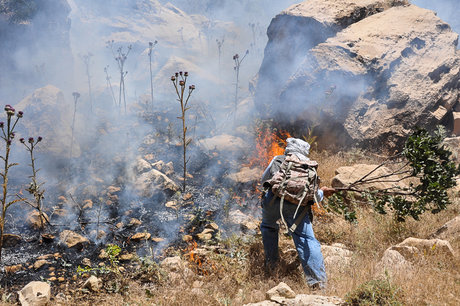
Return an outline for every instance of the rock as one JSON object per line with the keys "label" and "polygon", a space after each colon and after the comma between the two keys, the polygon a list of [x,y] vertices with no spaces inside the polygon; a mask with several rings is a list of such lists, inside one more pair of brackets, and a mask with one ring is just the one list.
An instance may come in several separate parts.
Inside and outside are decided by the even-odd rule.
{"label": "rock", "polygon": [[299,294],[292,300],[285,300],[285,305],[288,306],[306,305],[313,306],[327,306],[344,305],[345,301],[338,297],[332,296],[306,295],[308,294]]}
{"label": "rock", "polygon": [[152,165],[148,162],[145,160],[141,158],[138,158],[136,164],[136,170],[138,174],[141,174],[148,171],[152,169]]}
{"label": "rock", "polygon": [[220,228],[219,227],[215,222],[212,222],[207,225],[205,226],[208,228],[212,229],[216,231]]}
{"label": "rock", "polygon": [[281,299],[286,299],[295,298],[296,296],[295,292],[286,284],[284,282],[280,282],[277,286],[273,288],[266,292],[266,298],[273,301],[277,302],[283,300]]}
{"label": "rock", "polygon": [[102,287],[102,280],[93,275],[88,279],[87,279],[83,286],[83,288],[86,288],[93,292],[98,292]]}
{"label": "rock", "polygon": [[408,275],[414,271],[413,265],[402,256],[397,250],[387,249],[384,253],[381,259],[375,268],[376,272],[376,275],[384,275],[387,271],[391,275]]}
{"label": "rock", "polygon": [[247,149],[247,143],[241,138],[226,134],[216,136],[209,138],[203,139],[200,143],[203,148],[208,151],[215,150],[222,153],[232,153],[230,154],[240,153]]}
{"label": "rock", "polygon": [[244,306],[277,306],[281,305],[279,303],[267,300],[261,302],[255,303],[244,304]]}
{"label": "rock", "polygon": [[47,254],[45,255],[40,256],[36,259],[39,260],[47,260],[55,257],[54,254]]}
{"label": "rock", "polygon": [[164,238],[156,237],[152,237],[151,240],[156,243],[159,243],[165,241],[165,240]]}
{"label": "rock", "polygon": [[228,180],[234,184],[241,184],[254,183],[260,181],[260,179],[263,173],[263,170],[258,168],[254,168],[252,169],[248,167],[242,167],[240,171],[236,173],[232,173],[227,175],[226,178]]}
{"label": "rock", "polygon": [[91,209],[93,206],[93,201],[90,199],[86,199],[83,203],[83,209]]}
{"label": "rock", "polygon": [[18,292],[19,296],[19,301],[22,306],[43,306],[47,305],[50,301],[51,289],[49,284],[45,282],[36,281],[32,281],[26,285],[23,289]]}
{"label": "rock", "polygon": [[444,240],[438,239],[420,239],[411,237],[406,239],[395,247],[405,247],[403,246],[413,247],[417,248],[421,254],[442,254],[447,256],[451,258],[455,258],[456,256],[455,252],[449,242]]}
{"label": "rock", "polygon": [[[32,116],[34,120],[22,120],[20,125],[25,127],[25,135],[41,135],[43,139],[40,145],[42,151],[55,156],[68,158],[70,150],[70,141],[72,134],[71,126],[68,122],[72,122],[73,107],[73,103],[67,103],[62,91],[56,87],[50,85],[36,90],[33,93],[24,99],[15,106],[16,109],[24,111],[24,116]],[[74,141],[72,151],[72,157],[80,157],[81,151],[78,142]]]}
{"label": "rock", "polygon": [[[353,166],[341,167],[335,171],[336,175],[332,180],[331,185],[335,188],[346,187],[358,180],[362,178],[378,167],[378,165],[358,164]],[[380,190],[398,186],[402,188],[408,186],[404,181],[397,183],[378,182],[360,185],[359,188],[361,189]],[[391,170],[383,166],[374,171],[374,172],[370,175],[365,179],[370,179],[384,175],[391,174]],[[391,176],[392,179],[399,179],[399,176]]]}
{"label": "rock", "polygon": [[37,260],[33,265],[34,269],[37,270],[43,266],[47,264],[51,264],[46,260],[42,260],[44,259],[40,260]]}
{"label": "rock", "polygon": [[130,240],[135,241],[148,240],[151,236],[151,234],[149,233],[137,233],[133,235],[130,238]]}
{"label": "rock", "polygon": [[123,254],[119,256],[119,259],[123,261],[129,261],[134,259],[135,255],[131,253],[125,253],[127,254]]}
{"label": "rock", "polygon": [[335,244],[331,246],[323,245],[321,247],[321,251],[323,255],[326,268],[331,269],[337,269],[342,272],[351,264],[352,256],[354,254],[343,245]]}
{"label": "rock", "polygon": [[254,230],[258,229],[259,226],[257,221],[250,216],[243,213],[239,210],[234,210],[229,213],[229,221],[232,223],[240,225],[242,229],[247,230]]}
{"label": "rock", "polygon": [[452,243],[454,240],[459,239],[460,235],[460,215],[459,215],[445,224],[429,237],[432,238],[443,239]]}
{"label": "rock", "polygon": [[452,156],[452,158],[458,166],[460,163],[460,137],[450,137],[452,138],[448,138],[444,139],[443,144],[445,144],[448,149],[453,153]]}
{"label": "rock", "polygon": [[212,239],[212,233],[215,231],[212,229],[204,229],[202,233],[197,234],[198,239],[199,239],[203,241],[207,241]]}
{"label": "rock", "polygon": [[173,201],[175,200],[171,201],[168,201],[165,205],[165,207],[175,209],[179,208],[177,206],[177,201]]}
{"label": "rock", "polygon": [[454,124],[453,129],[453,134],[457,136],[460,136],[460,112],[454,112],[452,113],[453,115]]}
{"label": "rock", "polygon": [[154,168],[163,173],[167,176],[174,174],[174,169],[172,161],[165,164],[163,161],[159,161],[152,164],[153,168]]}
{"label": "rock", "polygon": [[18,235],[12,234],[4,234],[3,237],[3,247],[12,247],[16,246],[22,241],[22,237]]}
{"label": "rock", "polygon": [[432,11],[422,9],[405,1],[383,0],[356,1],[352,0],[309,0],[291,7],[273,19],[268,30],[269,41],[266,46],[264,59],[260,69],[255,102],[258,109],[271,109],[270,117],[284,118],[286,122],[307,122],[312,126],[317,126],[318,141],[338,145],[358,144],[362,146],[390,149],[400,147],[413,126],[432,128],[450,116],[459,97],[460,57],[456,50],[458,35]]}
{"label": "rock", "polygon": [[91,264],[91,260],[88,258],[84,258],[82,261],[82,265],[87,266],[89,266],[90,268]]}
{"label": "rock", "polygon": [[178,255],[174,257],[168,257],[161,261],[160,263],[160,267],[165,270],[172,272],[178,272],[182,271],[185,267],[185,264]]}
{"label": "rock", "polygon": [[118,193],[122,190],[121,189],[120,187],[113,186],[109,186],[107,189],[107,193],[109,194],[113,194]]}
{"label": "rock", "polygon": [[190,235],[184,235],[182,238],[183,241],[185,242],[189,242],[193,240],[193,237]]}
{"label": "rock", "polygon": [[128,222],[128,226],[133,227],[135,227],[141,225],[142,223],[141,221],[135,218],[131,218],[129,224]]}
{"label": "rock", "polygon": [[175,193],[179,190],[179,186],[173,181],[166,176],[166,175],[155,169],[153,169],[148,172],[142,174],[136,179],[135,184],[135,189],[141,196],[146,197],[152,197],[155,192],[162,191],[167,191],[171,193]]}
{"label": "rock", "polygon": [[8,266],[5,266],[5,270],[6,274],[13,274],[21,270],[22,270],[22,265],[20,264],[16,265]]}
{"label": "rock", "polygon": [[60,233],[59,238],[60,236],[60,243],[64,244],[69,248],[75,247],[80,248],[87,244],[89,244],[89,240],[86,238],[72,231],[68,230],[65,230]]}
{"label": "rock", "polygon": [[47,224],[47,220],[49,220],[49,219],[46,213],[42,212],[41,218],[38,211],[34,210],[35,211],[30,212],[27,217],[27,223],[35,229],[43,229]]}

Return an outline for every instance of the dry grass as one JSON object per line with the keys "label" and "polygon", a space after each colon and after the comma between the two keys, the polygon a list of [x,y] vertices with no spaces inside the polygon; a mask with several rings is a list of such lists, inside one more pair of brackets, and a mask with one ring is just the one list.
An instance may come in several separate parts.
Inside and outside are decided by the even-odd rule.
{"label": "dry grass", "polygon": [[[67,305],[240,305],[265,300],[265,292],[282,281],[288,284],[297,293],[311,293],[304,282],[302,273],[297,264],[292,240],[281,235],[280,244],[282,262],[277,272],[267,273],[264,268],[263,251],[260,235],[246,237],[239,235],[218,243],[226,252],[220,254],[212,253],[201,259],[202,267],[197,266],[196,262],[189,262],[189,267],[193,273],[183,273],[180,277],[169,275],[154,268],[152,277],[145,277],[149,282],[142,282],[131,274],[122,276],[129,287],[123,294],[85,294],[76,292]],[[358,207],[358,224],[349,224],[340,217],[328,214],[316,218],[314,224],[315,233],[319,241],[324,245],[335,243],[344,243],[353,254],[350,266],[333,267],[327,266],[328,278],[328,288],[315,294],[344,297],[364,283],[380,278],[376,273],[375,267],[385,250],[409,237],[426,238],[445,223],[460,214],[460,199],[454,196],[453,203],[447,210],[435,215],[428,213],[422,216],[420,221],[408,219],[405,223],[395,223],[390,215],[380,215],[365,206]],[[413,263],[415,268],[411,274],[395,275],[388,278],[392,285],[400,290],[401,301],[402,305],[460,305],[460,260],[441,255],[427,254]],[[319,170],[324,184],[328,184],[334,175],[333,170],[341,166],[359,163],[378,163],[381,158],[357,151],[349,153],[340,153],[335,155],[312,153],[312,158],[318,161],[321,165]],[[451,242],[454,249],[460,254],[460,237],[454,237]],[[183,260],[189,260],[186,255]]]}

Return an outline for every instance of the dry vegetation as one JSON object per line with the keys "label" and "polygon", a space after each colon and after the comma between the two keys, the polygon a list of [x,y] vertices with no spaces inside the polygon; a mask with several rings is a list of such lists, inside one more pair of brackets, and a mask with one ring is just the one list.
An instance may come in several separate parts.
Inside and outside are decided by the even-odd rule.
{"label": "dry vegetation", "polygon": [[[122,289],[117,293],[104,293],[96,294],[74,291],[69,305],[238,305],[265,300],[265,292],[282,281],[288,284],[297,294],[310,292],[303,280],[302,273],[298,266],[292,240],[283,236],[281,240],[282,262],[278,271],[274,274],[269,274],[264,270],[261,238],[259,234],[253,236],[239,235],[217,242],[225,252],[220,253],[211,253],[205,256],[190,258],[186,251],[169,250],[169,254],[180,254],[194,273],[184,273],[179,277],[173,277],[163,270],[155,263],[144,262],[138,271],[125,273],[115,279],[105,279],[105,288],[117,286]],[[426,238],[437,229],[460,213],[460,201],[458,195],[452,195],[453,203],[447,210],[435,215],[425,214],[420,221],[410,220],[404,223],[396,223],[390,216],[380,215],[365,207],[359,207],[358,224],[349,224],[340,217],[328,214],[324,214],[316,217],[314,226],[317,238],[322,244],[343,243],[353,252],[352,263],[349,267],[328,267],[328,288],[315,294],[344,297],[364,283],[378,279],[385,279],[395,291],[394,304],[411,305],[458,305],[460,301],[460,261],[437,255],[426,254],[419,259],[412,274],[388,276],[376,276],[375,266],[387,248],[402,241],[408,237]],[[320,162],[323,183],[327,184],[333,176],[332,170],[340,166],[363,162],[376,162],[378,158],[358,151],[350,153],[341,153],[333,155],[325,153],[312,155]],[[451,244],[458,253],[460,249],[460,236]]]}

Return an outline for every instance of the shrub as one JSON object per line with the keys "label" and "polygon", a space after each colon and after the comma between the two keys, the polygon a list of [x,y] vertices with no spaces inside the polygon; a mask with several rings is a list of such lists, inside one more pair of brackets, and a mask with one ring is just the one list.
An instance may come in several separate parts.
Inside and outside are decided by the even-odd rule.
{"label": "shrub", "polygon": [[357,288],[353,291],[347,294],[345,298],[345,304],[348,305],[402,305],[401,298],[402,300],[402,295],[400,290],[397,286],[392,285],[388,279],[383,280],[379,279],[377,280],[372,280],[362,284]]}

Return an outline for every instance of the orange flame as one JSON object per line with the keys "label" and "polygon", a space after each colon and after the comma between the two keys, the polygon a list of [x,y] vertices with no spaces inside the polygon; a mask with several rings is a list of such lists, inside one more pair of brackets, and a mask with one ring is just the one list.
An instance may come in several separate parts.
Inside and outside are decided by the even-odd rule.
{"label": "orange flame", "polygon": [[257,129],[256,148],[254,151],[254,156],[250,158],[248,165],[250,167],[256,167],[265,168],[270,163],[271,159],[275,156],[284,154],[284,150],[286,145],[286,139],[292,136],[287,131],[275,132],[270,130],[269,128],[260,127]]}

